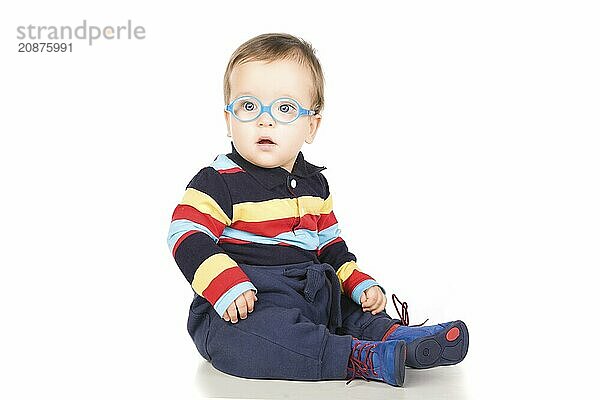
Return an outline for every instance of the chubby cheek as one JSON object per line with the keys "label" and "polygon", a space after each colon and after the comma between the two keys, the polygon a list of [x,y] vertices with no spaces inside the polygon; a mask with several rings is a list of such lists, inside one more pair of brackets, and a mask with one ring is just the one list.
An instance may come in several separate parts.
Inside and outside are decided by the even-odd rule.
{"label": "chubby cheek", "polygon": [[253,129],[249,129],[247,126],[241,125],[238,122],[238,125],[233,124],[231,128],[232,137],[235,143],[240,147],[251,147],[255,142],[256,136]]}
{"label": "chubby cheek", "polygon": [[282,132],[282,136],[286,136],[288,142],[293,143],[293,145],[299,148],[304,143],[307,136],[310,130],[308,125],[305,120],[300,119],[294,122],[295,126],[290,126],[288,130]]}
{"label": "chubby cheek", "polygon": [[282,150],[284,150],[287,155],[291,157],[292,155],[296,155],[301,149],[304,142],[304,137],[298,136],[288,137],[287,140],[281,140],[280,146]]}
{"label": "chubby cheek", "polygon": [[248,123],[243,123],[232,117],[231,122],[231,130],[233,135],[237,135],[239,136],[246,135],[254,130]]}

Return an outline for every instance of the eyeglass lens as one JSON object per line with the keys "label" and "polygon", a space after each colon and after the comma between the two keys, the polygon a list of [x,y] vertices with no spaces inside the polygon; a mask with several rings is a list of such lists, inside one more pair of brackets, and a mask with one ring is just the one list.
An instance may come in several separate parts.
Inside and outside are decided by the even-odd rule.
{"label": "eyeglass lens", "polygon": [[[232,110],[236,117],[243,121],[248,121],[257,117],[261,110],[261,105],[255,98],[240,98],[233,103]],[[289,100],[285,99],[278,99],[271,105],[271,113],[275,119],[281,122],[291,122],[298,116],[299,112],[296,104]]]}

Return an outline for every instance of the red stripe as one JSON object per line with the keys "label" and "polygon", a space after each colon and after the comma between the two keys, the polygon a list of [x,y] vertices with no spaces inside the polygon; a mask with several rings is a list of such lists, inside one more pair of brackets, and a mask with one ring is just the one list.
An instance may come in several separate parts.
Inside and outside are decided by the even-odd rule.
{"label": "red stripe", "polygon": [[191,235],[201,231],[193,230],[191,231],[189,231],[182,235],[176,242],[173,248],[172,253],[174,257],[177,249],[184,239]]}
{"label": "red stripe", "polygon": [[337,238],[331,241],[326,245],[324,247],[317,251],[317,256],[320,256],[327,248],[333,244],[340,242],[343,240],[342,238],[338,236]]}
{"label": "red stripe", "polygon": [[239,167],[236,167],[232,168],[226,169],[222,169],[216,170],[221,174],[229,174],[233,173],[244,172],[244,170]]}
{"label": "red stripe", "polygon": [[319,216],[310,214],[306,214],[300,218],[299,225],[294,228],[297,229],[305,229],[315,231],[317,230],[317,224]]}
{"label": "red stripe", "polygon": [[267,237],[274,237],[282,233],[291,232],[293,227],[296,227],[293,229],[306,229],[316,231],[317,227],[317,222],[318,216],[310,214],[307,214],[300,218],[294,217],[255,222],[237,221],[230,226],[231,228]]}
{"label": "red stripe", "polygon": [[373,279],[371,276],[355,269],[352,273],[342,284],[343,289],[345,294],[351,296],[353,290],[362,282],[369,279]]}
{"label": "red stripe", "polygon": [[246,244],[251,243],[253,242],[247,241],[231,238],[219,238],[219,240],[217,244],[225,243],[238,244]]}
{"label": "red stripe", "polygon": [[381,341],[385,341],[391,333],[395,331],[400,325],[401,324],[395,323],[388,329],[381,340]]}
{"label": "red stripe", "polygon": [[[241,240],[230,238],[220,238],[218,244],[224,243],[235,244],[251,244],[256,242],[254,242]],[[291,246],[293,245],[287,243],[281,242],[279,242],[274,245],[287,246]],[[263,244],[257,243],[255,243],[261,245]]]}
{"label": "red stripe", "polygon": [[226,269],[218,275],[211,281],[206,289],[202,292],[202,296],[205,297],[214,306],[220,297],[231,288],[241,282],[250,281],[248,277],[239,266],[235,266]]}
{"label": "red stripe", "polygon": [[317,225],[317,230],[322,231],[330,227],[338,222],[335,216],[333,211],[328,214],[321,214],[318,220]]}
{"label": "red stripe", "polygon": [[185,219],[195,222],[204,226],[209,229],[214,236],[218,238],[223,231],[226,225],[220,221],[216,219],[209,214],[201,212],[191,206],[179,204],[175,209],[173,213],[172,220]]}

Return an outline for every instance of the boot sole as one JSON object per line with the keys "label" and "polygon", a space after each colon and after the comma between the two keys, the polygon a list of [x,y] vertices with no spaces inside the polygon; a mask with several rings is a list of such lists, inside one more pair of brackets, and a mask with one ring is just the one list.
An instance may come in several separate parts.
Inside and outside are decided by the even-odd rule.
{"label": "boot sole", "polygon": [[403,343],[396,346],[394,354],[396,378],[396,385],[401,387],[404,383],[405,375],[405,369],[407,353],[407,344]]}
{"label": "boot sole", "polygon": [[469,337],[467,328],[465,323],[459,320],[454,322],[445,329],[434,335],[416,339],[407,345],[407,356],[406,365],[413,368],[423,369],[446,365],[453,365],[462,361],[465,357],[468,351]]}

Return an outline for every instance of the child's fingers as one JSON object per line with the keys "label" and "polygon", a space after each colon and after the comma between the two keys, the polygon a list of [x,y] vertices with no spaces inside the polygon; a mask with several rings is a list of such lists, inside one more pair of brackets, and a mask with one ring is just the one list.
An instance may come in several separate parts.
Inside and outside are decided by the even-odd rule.
{"label": "child's fingers", "polygon": [[241,295],[234,301],[237,307],[241,319],[245,319],[247,316],[248,304],[247,306],[246,298],[242,295]]}
{"label": "child's fingers", "polygon": [[253,311],[254,307],[254,302],[256,298],[256,297],[253,291],[250,290],[250,291],[245,292],[244,295],[246,301],[248,313],[250,313]]}
{"label": "child's fingers", "polygon": [[382,299],[380,307],[380,311],[381,311],[385,310],[387,303],[387,299],[385,295],[384,296],[383,294]]}
{"label": "child's fingers", "polygon": [[374,315],[379,308],[380,308],[383,301],[382,298],[378,297],[376,299],[375,297],[374,303],[372,306],[367,308],[367,311],[372,311],[372,312]]}
{"label": "child's fingers", "polygon": [[374,306],[374,309],[372,313],[375,314],[379,313],[379,312],[383,311],[384,306],[383,308],[383,306],[382,303],[378,304],[375,308]]}
{"label": "child's fingers", "polygon": [[363,303],[363,307],[367,307],[367,308],[371,307],[371,308],[375,306],[381,299],[381,296],[377,295],[375,295],[365,299],[367,300]]}
{"label": "child's fingers", "polygon": [[370,307],[375,304],[375,298],[367,298],[362,304],[363,307]]}
{"label": "child's fingers", "polygon": [[237,310],[236,305],[234,300],[227,309],[226,314],[227,314],[229,318],[228,321],[230,320],[232,323],[236,323],[238,321],[237,314]]}

